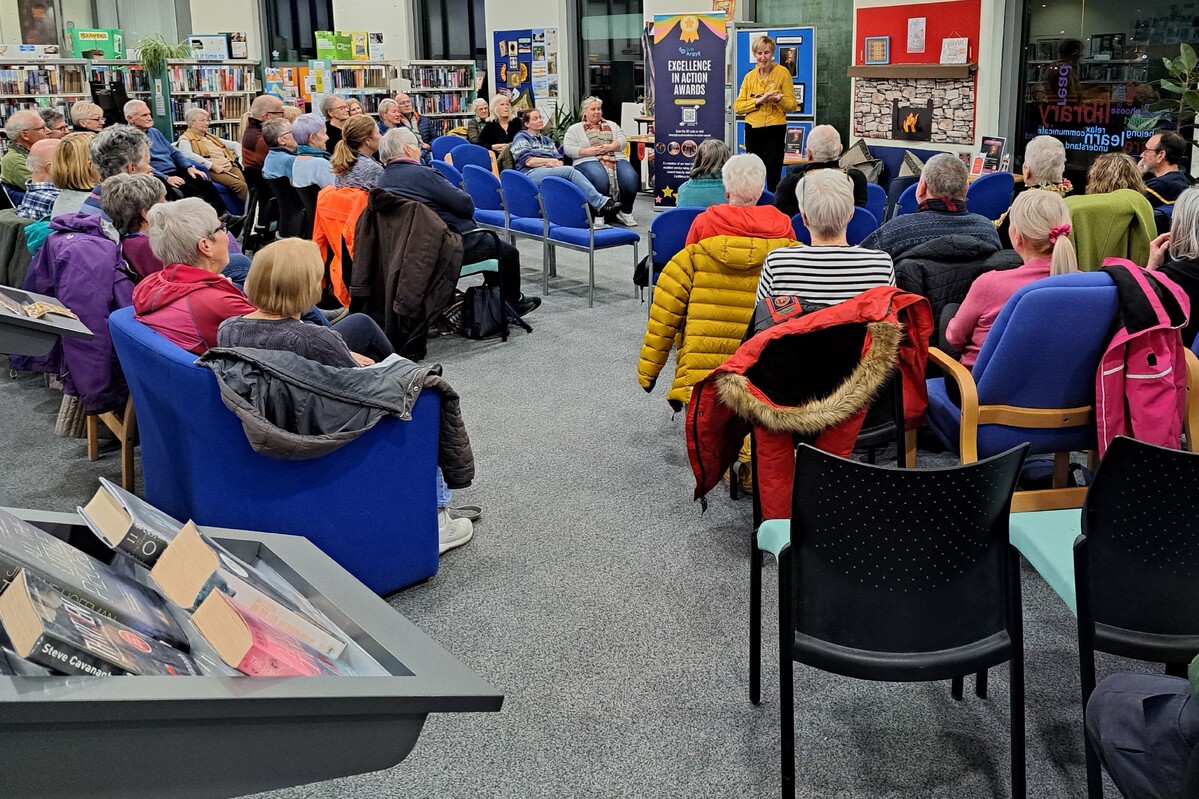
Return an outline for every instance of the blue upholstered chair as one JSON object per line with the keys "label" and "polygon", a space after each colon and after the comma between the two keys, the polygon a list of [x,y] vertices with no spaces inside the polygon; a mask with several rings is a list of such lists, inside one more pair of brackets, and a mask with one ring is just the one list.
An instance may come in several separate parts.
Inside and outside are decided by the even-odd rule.
{"label": "blue upholstered chair", "polygon": [[456,167],[441,160],[434,158],[431,163],[432,167],[445,177],[451,183],[456,187],[460,188],[464,188],[464,179],[462,174]]}
{"label": "blue upholstered chair", "polygon": [[456,135],[443,135],[435,138],[430,142],[432,159],[444,161],[447,153],[448,154],[457,146],[464,143],[469,143],[466,138]]}
{"label": "blue upholstered chair", "polygon": [[916,213],[919,209],[919,203],[916,197],[916,191],[918,184],[918,178],[902,191],[895,203],[895,208],[893,216]]}
{"label": "blue upholstered chair", "polygon": [[653,291],[657,278],[670,260],[686,246],[686,239],[695,218],[707,209],[698,207],[675,207],[663,211],[655,215],[650,227],[650,241],[652,273],[649,277],[649,303],[652,308]]}
{"label": "blue upholstered chair", "polygon": [[[624,227],[609,227],[597,229],[592,225],[587,202],[581,190],[568,181],[558,177],[547,177],[540,183],[540,196],[543,212],[548,224],[548,242],[551,254],[559,246],[588,253],[589,259],[589,274],[588,305],[592,308],[595,285],[595,250],[631,244],[633,248],[633,268],[637,265],[640,235],[634,231]],[[550,262],[546,261],[544,269],[544,291],[548,293]]]}
{"label": "blue upholstered chair", "polygon": [[848,245],[858,245],[879,227],[879,222],[868,209],[861,207],[855,207],[853,215],[848,223],[846,235]]}
{"label": "blue upholstered chair", "polygon": [[444,159],[452,163],[460,172],[469,164],[473,164],[489,171],[493,169],[491,155],[487,149],[463,140],[449,152],[449,159]]}
{"label": "blue upholstered chair", "polygon": [[[966,463],[985,458],[1024,442],[1031,442],[1030,454],[1054,454],[1058,460],[1054,490],[1018,492],[1012,506],[1016,510],[1080,507],[1085,489],[1064,487],[1070,451],[1094,451],[1097,446],[1094,403],[1096,370],[1108,340],[1110,326],[1117,309],[1117,293],[1111,278],[1103,272],[1070,274],[1042,279],[1022,287],[1009,299],[993,325],[971,371],[934,346],[929,357],[948,372],[949,377],[929,380],[927,422],[932,431]],[[945,385],[948,379],[955,381],[960,393],[960,405],[951,401]]]}
{"label": "blue upholstered chair", "polygon": [[880,225],[886,219],[885,215],[887,203],[887,192],[881,185],[874,183],[867,183],[867,202],[866,209],[872,214]]}
{"label": "blue upholstered chair", "polygon": [[775,202],[775,194],[768,190],[764,190],[756,204],[759,206],[773,206]]}
{"label": "blue upholstered chair", "polygon": [[508,232],[510,239],[522,237],[540,241],[543,246],[543,293],[548,293],[548,276],[556,273],[551,251],[548,244],[548,225],[543,215],[538,186],[527,176],[514,169],[508,169],[501,172],[500,177],[504,207],[507,214]]}
{"label": "blue upholstered chair", "polygon": [[137,408],[147,500],[178,519],[192,519],[202,525],[303,535],[377,594],[385,595],[436,574],[439,565],[435,478],[437,461],[440,396],[434,390],[423,391],[408,422],[387,417],[351,443],[322,457],[300,461],[280,460],[254,453],[236,416],[221,401],[216,376],[206,367],[195,365],[195,356],[134,319],[132,307],[110,315],[112,338]]}
{"label": "blue upholstered chair", "polygon": [[801,213],[797,213],[791,219],[792,228],[795,236],[795,240],[805,245],[811,245],[811,235],[804,222]]}
{"label": "blue upholstered chair", "polygon": [[981,176],[968,186],[966,200],[968,210],[997,221],[1011,206],[1014,187],[1014,176],[1008,172],[995,172]]}
{"label": "blue upholstered chair", "polygon": [[465,189],[470,195],[475,207],[474,218],[477,225],[494,230],[502,234],[507,234],[507,216],[504,209],[503,196],[500,180],[491,172],[469,163],[463,170],[462,175]]}

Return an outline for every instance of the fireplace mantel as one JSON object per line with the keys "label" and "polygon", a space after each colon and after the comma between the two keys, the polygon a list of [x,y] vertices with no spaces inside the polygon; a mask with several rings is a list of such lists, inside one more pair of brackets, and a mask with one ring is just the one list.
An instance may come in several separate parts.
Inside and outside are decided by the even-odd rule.
{"label": "fireplace mantel", "polygon": [[978,65],[974,63],[955,65],[925,64],[902,64],[855,66],[848,67],[847,73],[850,78],[862,78],[885,79],[898,78],[921,79],[957,79],[968,78]]}

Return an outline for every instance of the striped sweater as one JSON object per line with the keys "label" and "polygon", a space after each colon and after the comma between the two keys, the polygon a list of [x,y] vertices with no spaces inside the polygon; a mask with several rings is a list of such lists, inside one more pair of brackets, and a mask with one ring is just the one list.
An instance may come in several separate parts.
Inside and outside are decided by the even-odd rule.
{"label": "striped sweater", "polygon": [[891,257],[884,252],[856,246],[797,246],[774,250],[767,256],[759,281],[757,293],[757,301],[773,295],[794,295],[814,304],[825,306],[838,304],[876,286],[895,286],[895,276]]}

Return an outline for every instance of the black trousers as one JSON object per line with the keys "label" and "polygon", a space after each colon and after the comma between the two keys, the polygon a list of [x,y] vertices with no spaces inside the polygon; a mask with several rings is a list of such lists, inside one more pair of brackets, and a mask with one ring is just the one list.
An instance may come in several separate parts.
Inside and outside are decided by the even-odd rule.
{"label": "black trousers", "polygon": [[192,177],[184,170],[176,170],[168,174],[168,176],[181,178],[184,182],[183,186],[173,187],[166,183],[168,198],[179,197],[198,197],[202,199],[216,210],[218,215],[226,213],[228,209],[220,197],[211,181],[206,179]]}
{"label": "black trousers", "polygon": [[781,176],[783,168],[786,124],[760,127],[745,127],[745,147],[747,152],[758,155],[764,162],[766,169],[766,189],[774,193]]}
{"label": "black trousers", "polygon": [[518,249],[500,239],[498,252],[496,248],[497,238],[487,231],[477,230],[463,234],[464,253],[463,258],[463,265],[490,259],[497,259],[499,263],[498,278],[496,273],[484,273],[484,281],[488,284],[499,283],[504,299],[510,303],[514,303],[520,300],[522,296],[520,285],[520,255]]}

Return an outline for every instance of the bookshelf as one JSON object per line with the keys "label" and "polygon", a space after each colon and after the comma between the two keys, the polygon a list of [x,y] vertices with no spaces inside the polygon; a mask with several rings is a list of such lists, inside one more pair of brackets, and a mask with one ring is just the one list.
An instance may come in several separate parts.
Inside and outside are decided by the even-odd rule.
{"label": "bookshelf", "polygon": [[410,61],[402,76],[410,81],[412,87],[406,91],[411,96],[414,109],[423,116],[433,121],[435,132],[440,135],[455,127],[465,125],[471,117],[471,106],[476,96],[476,68],[473,61]]}
{"label": "bookshelf", "polygon": [[6,60],[0,59],[0,129],[14,112],[27,109],[55,108],[69,118],[69,110],[73,103],[91,97],[87,69],[88,61],[84,59],[51,59],[28,60],[14,59]]}
{"label": "bookshelf", "polygon": [[204,61],[186,60],[170,60],[167,65],[164,84],[174,139],[186,126],[184,113],[192,107],[203,107],[211,116],[211,130],[224,139],[237,139],[243,114],[247,113],[251,102],[258,92],[257,66],[259,62],[251,60]]}
{"label": "bookshelf", "polygon": [[346,99],[355,99],[362,105],[364,112],[376,117],[379,103],[393,93],[389,83],[396,75],[396,70],[389,62],[383,61],[335,60],[330,62],[330,79],[332,83],[332,92]]}

